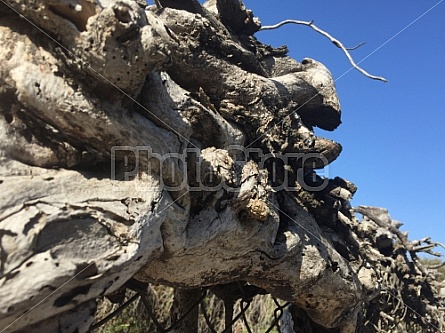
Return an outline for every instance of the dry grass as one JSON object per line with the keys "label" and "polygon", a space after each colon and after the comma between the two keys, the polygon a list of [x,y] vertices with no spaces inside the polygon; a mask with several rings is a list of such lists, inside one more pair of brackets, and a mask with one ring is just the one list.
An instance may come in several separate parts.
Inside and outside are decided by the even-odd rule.
{"label": "dry grass", "polygon": [[[150,318],[141,302],[137,301],[125,309],[121,314],[94,331],[96,333],[153,333],[158,332],[156,326]],[[261,295],[255,297],[245,312],[245,318],[250,328],[251,332],[266,332],[274,321],[274,311],[277,307],[272,298],[268,295]],[[206,315],[213,328],[216,332],[222,332],[224,329],[224,303],[211,293],[208,293],[200,307],[199,328],[199,333],[212,333],[211,329],[207,323],[203,311],[205,310]],[[171,306],[173,302],[173,289],[165,286],[152,286],[149,297],[152,308],[156,315],[157,319],[165,329],[170,326],[169,315]],[[96,315],[99,320],[118,308],[120,304],[113,304],[109,301],[105,299],[99,302],[98,310]],[[247,333],[249,332],[241,316],[233,326],[233,333]],[[242,304],[236,302],[234,309],[234,317],[239,314],[241,305],[246,306],[246,303]],[[130,298],[135,293],[127,292],[126,299]],[[271,333],[277,332],[274,328]]]}

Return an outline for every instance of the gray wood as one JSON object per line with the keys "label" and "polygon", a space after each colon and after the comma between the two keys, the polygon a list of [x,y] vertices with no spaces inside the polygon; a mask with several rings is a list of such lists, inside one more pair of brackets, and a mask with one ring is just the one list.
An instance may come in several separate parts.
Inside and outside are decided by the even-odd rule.
{"label": "gray wood", "polygon": [[[168,1],[160,1],[167,8],[146,7],[130,0],[42,0],[36,1],[10,0],[0,4],[0,230],[0,326],[8,332],[86,332],[93,320],[96,299],[119,289],[130,278],[182,288],[198,288],[245,280],[305,310],[312,321],[325,327],[340,327],[342,332],[354,332],[357,314],[363,304],[379,293],[373,269],[364,266],[361,256],[349,261],[348,252],[361,241],[351,226],[359,225],[348,201],[355,190],[354,184],[338,179],[329,181],[321,191],[308,190],[301,183],[314,175],[310,168],[335,161],[342,149],[338,143],[314,135],[313,126],[333,131],[340,123],[340,106],[330,71],[312,58],[299,62],[285,55],[286,50],[267,48],[247,33],[239,35],[224,21],[232,10],[241,15],[251,15],[236,1],[218,1],[200,13],[168,8]],[[246,145],[270,154],[319,154],[322,159],[305,161],[306,174],[297,165],[282,166],[279,177],[288,172],[293,189],[274,188],[269,169],[254,159],[243,160],[240,148]],[[223,24],[218,20],[217,11],[223,11]]]}

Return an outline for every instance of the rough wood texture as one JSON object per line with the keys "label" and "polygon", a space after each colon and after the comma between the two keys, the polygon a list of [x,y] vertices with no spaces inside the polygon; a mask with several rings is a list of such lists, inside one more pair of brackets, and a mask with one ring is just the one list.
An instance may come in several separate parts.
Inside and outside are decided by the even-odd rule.
{"label": "rough wood texture", "polygon": [[[356,331],[357,316],[379,293],[375,268],[365,264],[373,252],[391,247],[394,228],[386,232],[381,224],[369,250],[359,251],[359,244],[366,235],[365,227],[373,229],[375,221],[360,226],[348,201],[357,188],[343,179],[323,180],[313,172],[339,157],[341,145],[314,135],[313,126],[332,131],[340,124],[341,110],[331,74],[322,64],[309,58],[299,62],[286,56],[286,48],[274,49],[259,42],[252,36],[260,24],[238,1],[211,1],[202,9],[196,1],[160,1],[161,8],[130,0],[9,0],[0,6],[0,231],[0,326],[10,332],[86,332],[93,321],[96,298],[115,292],[131,278],[183,288],[201,288],[240,281],[254,285],[294,304],[296,311],[316,327],[335,328],[344,333]],[[179,302],[187,292],[179,292]]]}

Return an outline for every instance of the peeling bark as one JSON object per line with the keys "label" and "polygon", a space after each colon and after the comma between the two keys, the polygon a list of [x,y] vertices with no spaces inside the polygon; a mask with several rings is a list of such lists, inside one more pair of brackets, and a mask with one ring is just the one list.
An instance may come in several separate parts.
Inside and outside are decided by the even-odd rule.
{"label": "peeling bark", "polygon": [[[239,1],[210,1],[202,8],[197,1],[159,1],[160,8],[131,0],[54,0],[34,1],[10,0],[0,4],[0,140],[0,326],[7,332],[69,332],[86,332],[93,321],[96,298],[115,292],[131,278],[185,289],[178,292],[179,312],[184,312],[187,289],[209,287],[242,281],[294,304],[301,316],[307,316],[314,327],[335,328],[342,332],[354,332],[364,304],[377,297],[379,289],[375,270],[365,265],[366,259],[359,246],[363,232],[349,202],[356,189],[353,184],[340,178],[329,180],[318,177],[313,169],[322,168],[340,156],[341,145],[313,134],[314,126],[333,131],[341,122],[340,105],[331,74],[325,66],[311,58],[299,62],[287,56],[285,48],[273,49],[252,37],[261,24]],[[389,247],[394,229],[381,230],[373,240],[378,250]]]}

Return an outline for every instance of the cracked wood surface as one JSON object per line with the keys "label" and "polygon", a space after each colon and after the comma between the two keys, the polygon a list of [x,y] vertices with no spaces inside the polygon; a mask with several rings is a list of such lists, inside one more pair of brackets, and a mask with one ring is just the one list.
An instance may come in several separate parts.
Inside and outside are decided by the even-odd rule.
{"label": "cracked wood surface", "polygon": [[[96,298],[115,292],[130,278],[187,289],[246,281],[298,306],[319,326],[339,328],[341,333],[353,332],[363,303],[375,297],[378,286],[373,269],[365,267],[358,253],[358,234],[351,229],[357,220],[348,202],[357,188],[341,178],[324,181],[312,169],[323,167],[340,156],[340,144],[314,135],[314,126],[333,131],[341,122],[340,106],[331,74],[323,64],[309,58],[299,62],[287,56],[285,48],[274,49],[257,41],[252,35],[261,25],[239,1],[209,1],[203,8],[195,1],[160,1],[161,8],[130,0],[55,0],[33,1],[10,0],[0,4],[0,129],[0,327],[7,327],[6,332],[73,332],[86,332],[93,320]],[[243,146],[269,156],[265,162],[254,156],[243,156]],[[285,163],[277,156],[288,153],[294,154]],[[285,178],[291,190],[276,185]]]}
{"label": "cracked wood surface", "polygon": [[[330,73],[321,63],[308,59],[299,63],[285,56],[283,51],[265,47],[249,35],[236,36],[243,29],[241,21],[227,28],[206,9],[201,14],[170,8],[145,10],[135,1],[49,1],[29,2],[9,1],[11,7],[25,16],[26,21],[11,12],[1,16],[0,36],[4,61],[1,68],[2,158],[1,280],[0,291],[3,301],[0,316],[0,325],[6,327],[32,306],[44,301],[9,327],[8,331],[39,329],[44,324],[56,328],[58,318],[85,318],[60,329],[86,331],[91,321],[91,300],[113,292],[131,277],[181,287],[208,286],[240,280],[249,281],[281,297],[311,309],[312,319],[327,326],[342,326],[343,313],[352,311],[358,305],[363,293],[359,279],[343,278],[354,275],[346,261],[338,255],[310,215],[300,208],[292,196],[272,191],[267,169],[250,160],[239,163],[229,147],[249,143],[271,152],[319,153],[329,162],[338,156],[342,147],[331,141],[314,136],[312,126],[333,130],[340,122],[339,103]],[[198,171],[192,163],[165,156],[182,153],[188,146],[200,160]],[[187,185],[209,186],[210,190],[189,191],[182,185],[185,178]],[[331,302],[322,304],[319,299],[327,294],[332,295]],[[215,188],[215,179],[229,188]],[[213,181],[206,178],[210,170]],[[339,296],[338,290],[349,290]]]}

